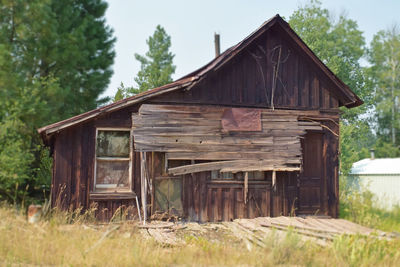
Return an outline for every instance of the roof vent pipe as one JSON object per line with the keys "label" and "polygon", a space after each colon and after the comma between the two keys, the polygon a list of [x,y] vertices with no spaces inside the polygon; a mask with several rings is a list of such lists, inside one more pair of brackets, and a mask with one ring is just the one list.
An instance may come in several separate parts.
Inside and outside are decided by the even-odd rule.
{"label": "roof vent pipe", "polygon": [[370,149],[370,159],[373,160],[375,159],[375,153],[374,155],[375,150],[374,149]]}
{"label": "roof vent pipe", "polygon": [[220,35],[216,33],[214,33],[214,37],[215,49],[215,57],[218,57],[220,54]]}

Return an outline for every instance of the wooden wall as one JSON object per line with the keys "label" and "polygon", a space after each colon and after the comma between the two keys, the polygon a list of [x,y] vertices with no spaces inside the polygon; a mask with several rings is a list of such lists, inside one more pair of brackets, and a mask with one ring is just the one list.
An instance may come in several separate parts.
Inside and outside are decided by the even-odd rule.
{"label": "wooden wall", "polygon": [[[197,85],[189,90],[179,90],[157,96],[144,103],[175,104],[217,105],[221,106],[270,108],[274,70],[277,55],[274,51],[281,48],[282,62],[278,70],[278,77],[274,99],[274,108],[298,110],[312,110],[320,111],[319,117],[313,119],[321,122],[331,130],[324,129],[321,143],[322,159],[322,176],[319,204],[312,211],[338,217],[338,136],[339,104],[335,87],[330,81],[296,46],[292,41],[280,33],[279,29],[272,28],[251,45],[242,51],[229,62],[211,73]],[[107,219],[122,205],[131,206],[132,200],[111,199],[107,200],[90,200],[90,193],[93,188],[95,139],[95,127],[124,127],[131,128],[131,114],[138,111],[139,105],[135,105],[104,115],[89,122],[63,130],[55,136],[54,147],[54,159],[52,189],[52,204],[66,209],[81,207],[88,208],[93,202],[98,205],[100,218]],[[289,215],[294,202],[298,205],[299,194],[298,185],[300,177],[294,174],[286,174],[286,178],[278,179],[277,190],[273,192],[269,181],[257,184],[252,184],[249,188],[249,195],[253,196],[248,205],[244,206],[242,189],[237,184],[223,185],[208,181],[209,172],[187,175],[183,179],[183,205],[185,216],[194,221],[213,221],[228,220],[238,217],[271,216]],[[140,197],[140,164],[138,152],[133,154],[133,189]],[[302,212],[297,205],[297,213]],[[149,196],[149,204],[153,200]],[[302,210],[306,213],[311,211]]]}
{"label": "wooden wall", "polygon": [[[98,197],[94,199],[90,197],[90,193],[93,192],[95,150],[95,139],[96,127],[131,128],[131,122],[130,118],[132,113],[137,111],[137,105],[123,110],[109,114],[88,123],[69,128],[57,134],[55,138],[53,158],[53,172],[51,193],[52,207],[57,206],[64,210],[72,210],[81,207],[86,209],[92,206],[97,208],[97,215],[99,219],[104,220],[110,219],[120,206],[130,207],[134,207],[134,210],[129,210],[129,216],[135,216],[136,212],[136,204],[134,199],[108,198],[102,199]],[[139,153],[133,153],[132,163],[133,167],[132,177],[133,176],[132,190],[140,196],[140,160]]]}
{"label": "wooden wall", "polygon": [[[298,175],[294,173],[282,172],[277,174],[277,183],[275,191],[271,186],[271,175],[264,181],[249,181],[247,204],[244,199],[244,181],[238,181],[229,180],[221,181],[212,181],[210,172],[199,173],[182,175],[173,179],[181,179],[182,183],[182,194],[183,218],[189,221],[207,222],[208,221],[229,221],[238,218],[253,218],[263,216],[287,216],[296,214],[297,204],[297,192],[296,187]],[[159,176],[153,179],[162,179]],[[158,211],[157,208],[153,211]]]}
{"label": "wooden wall", "polygon": [[279,31],[272,29],[234,57],[230,62],[209,74],[203,81],[188,91],[184,90],[158,96],[150,101],[156,103],[176,103],[211,104],[237,106],[260,107],[266,108],[271,107],[271,93],[273,81],[274,64],[277,60],[277,47],[281,47],[282,55],[280,65],[274,99],[274,106],[280,108],[303,109],[331,109],[338,108],[339,104],[334,92],[337,92],[335,85],[321,72],[295,44]]}
{"label": "wooden wall", "polygon": [[[226,184],[210,181],[210,172],[184,175],[182,181],[182,198],[184,217],[193,221],[218,221],[244,217],[289,215],[295,209],[295,214],[321,214],[330,215],[334,217],[338,216],[338,137],[332,131],[338,134],[338,115],[320,113],[320,122],[329,128],[318,132],[322,137],[320,142],[322,179],[320,186],[319,203],[310,209],[299,207],[300,193],[297,183],[301,183],[302,176],[297,173],[286,173],[278,172],[276,191],[271,190],[271,180],[249,184],[249,202],[245,206],[243,198],[243,185],[239,182]],[[136,207],[133,199],[90,199],[90,193],[93,189],[95,138],[95,127],[131,127],[130,116],[136,109],[123,110],[92,122],[71,128],[61,132],[57,135],[54,145],[54,160],[52,190],[52,204],[66,209],[82,207],[87,208],[95,204],[98,210],[98,217],[103,220],[110,219],[119,206]],[[133,178],[132,189],[140,197],[140,160],[139,153],[135,152],[133,158]],[[161,168],[162,163],[156,159],[152,161],[152,154],[148,153],[148,162],[152,164],[153,168]],[[152,179],[160,175],[161,170],[155,170],[150,174]],[[314,192],[309,188],[304,191],[311,196]],[[152,203],[154,196],[149,195],[148,203]],[[307,168],[313,167],[313,162],[310,166],[303,166]],[[131,211],[130,215],[137,213]],[[311,143],[315,137],[311,137]],[[148,212],[152,212],[151,207]]]}
{"label": "wooden wall", "polygon": [[[277,182],[275,191],[272,187],[271,174],[269,173],[264,181],[249,181],[248,203],[244,202],[244,182],[235,180],[217,181],[211,179],[211,172],[207,171],[198,173],[182,175],[173,178],[182,180],[182,195],[183,217],[188,220],[201,222],[212,221],[227,221],[237,218],[252,218],[262,216],[316,215],[329,215],[333,217],[338,217],[338,138],[328,130],[309,132],[302,141],[303,147],[308,146],[304,151],[305,169],[301,172],[277,172]],[[168,179],[168,174],[162,174],[162,153],[156,153],[155,164],[155,169],[151,171],[151,179]],[[334,122],[324,123],[324,125],[330,124],[331,130],[338,130]]]}

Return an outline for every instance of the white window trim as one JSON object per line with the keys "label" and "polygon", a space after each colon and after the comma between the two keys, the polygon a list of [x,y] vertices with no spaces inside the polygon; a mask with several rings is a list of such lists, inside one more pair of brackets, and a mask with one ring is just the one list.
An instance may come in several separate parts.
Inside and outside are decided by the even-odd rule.
{"label": "white window trim", "polygon": [[[94,177],[93,192],[106,194],[109,193],[123,193],[132,192],[132,169],[133,149],[133,145],[132,132],[131,128],[124,128],[102,127],[96,127],[95,142],[94,165]],[[97,139],[99,131],[120,131],[129,132],[129,158],[121,158],[115,157],[117,158],[107,157],[97,157]],[[99,184],[98,186],[96,181],[97,175],[97,160],[102,161],[129,161],[128,180],[129,186],[128,184],[128,189],[124,188],[120,188],[116,187],[116,184]],[[110,191],[99,191],[96,189],[114,189],[113,191],[109,190]]]}

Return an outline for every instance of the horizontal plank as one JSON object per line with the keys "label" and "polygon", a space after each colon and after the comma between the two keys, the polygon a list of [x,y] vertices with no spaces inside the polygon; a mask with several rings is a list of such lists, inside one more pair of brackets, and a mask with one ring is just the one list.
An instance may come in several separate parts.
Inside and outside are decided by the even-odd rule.
{"label": "horizontal plank", "polygon": [[210,136],[212,135],[204,136],[149,136],[141,135],[136,137],[135,141],[139,142],[152,143],[161,143],[159,144],[170,143],[201,144],[208,144],[206,145],[215,144],[273,144],[275,140],[275,142],[294,142],[300,139],[293,140],[294,138],[292,137],[284,139],[282,138],[270,136],[266,137],[258,137],[254,138],[247,136],[234,136],[236,137],[228,136]]}
{"label": "horizontal plank", "polygon": [[[164,112],[187,113],[195,112],[198,113],[214,113],[230,107],[219,106],[199,105],[167,105],[143,104],[139,110],[140,113],[153,112]],[[262,113],[269,114],[293,115],[296,116],[317,116],[326,118],[329,117],[338,117],[338,111],[333,112],[335,113],[324,112],[317,110],[299,110],[277,109],[264,109],[260,108],[257,110],[261,110]]]}
{"label": "horizontal plank", "polygon": [[229,132],[225,133],[220,130],[207,128],[208,127],[199,128],[200,126],[195,129],[191,130],[191,127],[155,127],[151,127],[133,128],[133,132],[134,136],[142,135],[146,135],[157,136],[157,135],[164,136],[205,136],[209,135],[220,136],[246,136],[250,137],[252,136],[256,137],[258,136],[262,137],[277,136],[300,136],[306,134],[305,129],[297,128],[299,129],[290,129],[282,127],[281,129],[270,129],[261,131],[247,132]]}
{"label": "horizontal plank", "polygon": [[111,192],[104,191],[106,192],[91,192],[89,196],[90,200],[110,200],[117,199],[115,200],[130,199],[135,199],[136,197],[136,193],[134,192],[118,192],[120,193],[113,192],[109,191]]}
{"label": "horizontal plank", "polygon": [[177,160],[223,160],[246,159],[273,159],[282,158],[295,159],[292,154],[286,155],[283,153],[248,153],[244,152],[240,153],[234,152],[166,152],[168,159]]}
{"label": "horizontal plank", "polygon": [[96,159],[99,161],[129,161],[130,159],[129,155],[128,157],[101,157],[97,156]]}
{"label": "horizontal plank", "polygon": [[222,145],[196,145],[190,146],[186,144],[143,144],[135,141],[135,150],[140,151],[146,151],[169,152],[234,152],[239,153],[243,152],[252,153],[272,153],[276,154],[283,153],[294,155],[301,155],[301,148],[300,143],[292,145],[272,145],[268,146],[256,145],[237,145],[230,145],[226,144]]}
{"label": "horizontal plank", "polygon": [[229,168],[224,168],[219,171],[222,172],[230,172],[234,173],[238,172],[255,171],[277,171],[288,172],[301,171],[301,167],[297,167],[277,166],[266,166],[262,167],[252,166],[254,167],[241,168],[235,167]]}
{"label": "horizontal plank", "polygon": [[[168,173],[175,175],[180,175],[184,174],[201,172],[206,171],[218,170],[231,167],[234,168],[247,168],[256,166],[263,167],[266,165],[278,164],[282,164],[287,163],[283,160],[279,159],[274,159],[269,161],[267,160],[245,160],[225,161],[202,163],[188,165],[171,168],[168,169]],[[301,162],[296,162],[299,163]]]}

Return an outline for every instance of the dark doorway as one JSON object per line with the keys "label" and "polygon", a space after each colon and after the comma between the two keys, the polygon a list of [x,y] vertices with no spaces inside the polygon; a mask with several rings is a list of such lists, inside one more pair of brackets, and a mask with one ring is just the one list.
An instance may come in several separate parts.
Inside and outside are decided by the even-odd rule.
{"label": "dark doorway", "polygon": [[302,141],[303,161],[303,170],[300,174],[298,184],[298,210],[297,214],[303,214],[314,215],[322,213],[322,199],[323,175],[324,171],[323,168],[323,133],[317,132],[308,132]]}

